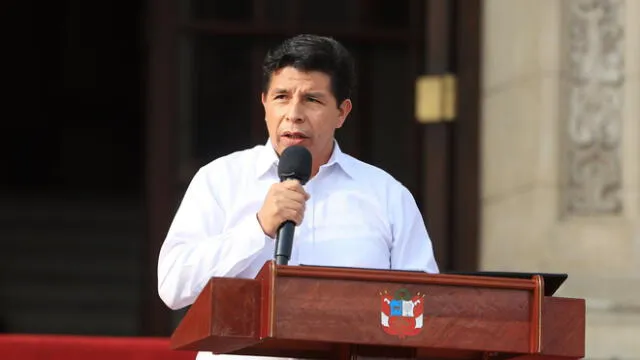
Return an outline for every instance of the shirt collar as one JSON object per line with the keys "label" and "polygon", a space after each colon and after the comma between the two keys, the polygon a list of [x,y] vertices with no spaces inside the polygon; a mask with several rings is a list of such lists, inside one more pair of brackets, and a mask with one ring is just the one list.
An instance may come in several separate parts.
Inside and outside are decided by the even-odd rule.
{"label": "shirt collar", "polygon": [[[258,157],[258,160],[256,164],[256,175],[258,179],[263,176],[272,169],[277,170],[277,166],[279,158],[269,138],[264,146]],[[346,175],[353,178],[353,172],[349,165],[350,165],[349,158],[340,148],[338,143],[334,138],[334,148],[331,156],[327,163],[321,166],[321,168],[327,168],[336,165],[343,170]]]}
{"label": "shirt collar", "polygon": [[257,179],[261,177],[274,167],[277,166],[278,160],[278,156],[269,138],[266,143],[261,150],[257,160],[256,167],[256,173]]}

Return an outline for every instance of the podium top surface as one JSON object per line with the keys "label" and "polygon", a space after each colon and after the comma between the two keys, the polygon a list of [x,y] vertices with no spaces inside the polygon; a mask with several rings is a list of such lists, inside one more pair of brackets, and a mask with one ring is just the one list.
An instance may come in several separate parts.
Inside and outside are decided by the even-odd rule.
{"label": "podium top surface", "polygon": [[555,293],[568,277],[568,274],[562,273],[544,273],[522,272],[513,272],[491,271],[449,271],[442,274],[461,275],[494,277],[505,278],[528,279],[535,275],[539,275],[543,277],[544,283],[544,296],[553,296]]}
{"label": "podium top surface", "polygon": [[[544,296],[553,296],[560,287],[568,278],[568,274],[564,273],[521,272],[493,271],[444,271],[439,274],[447,275],[478,276],[485,277],[509,279],[531,279],[533,276],[538,275],[542,277],[544,282]],[[299,264],[304,268],[355,270],[365,273],[370,272],[379,272],[381,269],[353,268],[349,267],[327,266],[323,266]],[[413,270],[394,270],[388,269],[383,271],[385,271],[389,274],[393,273],[400,274],[424,274],[424,272]]]}

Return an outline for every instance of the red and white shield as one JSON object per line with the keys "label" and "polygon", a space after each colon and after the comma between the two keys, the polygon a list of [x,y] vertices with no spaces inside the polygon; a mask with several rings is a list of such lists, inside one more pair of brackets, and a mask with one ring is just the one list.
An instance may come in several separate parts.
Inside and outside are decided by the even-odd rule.
{"label": "red and white shield", "polygon": [[385,332],[391,335],[399,336],[401,338],[409,336],[414,336],[420,333],[423,327],[423,309],[424,295],[418,294],[411,296],[406,289],[402,289],[396,292],[396,296],[386,293],[381,294],[381,324]]}

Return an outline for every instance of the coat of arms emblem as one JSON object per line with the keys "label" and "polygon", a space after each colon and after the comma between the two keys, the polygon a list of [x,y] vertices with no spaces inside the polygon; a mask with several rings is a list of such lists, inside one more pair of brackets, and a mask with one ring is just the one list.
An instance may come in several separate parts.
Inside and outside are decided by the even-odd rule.
{"label": "coat of arms emblem", "polygon": [[423,327],[423,310],[424,294],[417,293],[413,295],[405,288],[398,290],[392,295],[387,292],[381,293],[381,322],[383,329],[386,333],[404,338],[408,336],[414,336],[420,333]]}

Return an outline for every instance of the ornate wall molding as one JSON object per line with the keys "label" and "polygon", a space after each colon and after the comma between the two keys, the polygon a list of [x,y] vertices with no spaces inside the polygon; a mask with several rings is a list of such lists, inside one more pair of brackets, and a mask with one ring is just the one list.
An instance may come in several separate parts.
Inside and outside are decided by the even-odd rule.
{"label": "ornate wall molding", "polygon": [[568,49],[567,62],[570,75],[565,123],[565,144],[567,164],[564,168],[567,188],[565,194],[564,211],[571,215],[588,215],[619,214],[622,209],[621,190],[622,184],[621,151],[624,72],[624,0],[570,0],[567,4],[568,15],[567,20]]}

